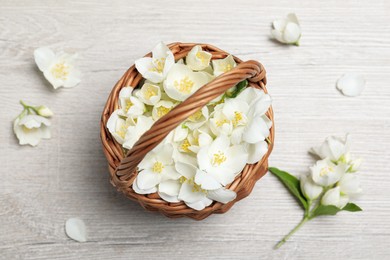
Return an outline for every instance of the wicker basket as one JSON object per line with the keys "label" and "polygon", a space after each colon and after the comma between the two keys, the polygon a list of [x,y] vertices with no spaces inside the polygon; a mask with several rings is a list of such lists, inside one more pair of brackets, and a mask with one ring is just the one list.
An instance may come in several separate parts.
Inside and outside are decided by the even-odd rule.
{"label": "wicker basket", "polygon": [[[108,161],[112,185],[122,192],[129,198],[137,201],[146,209],[152,211],[158,211],[171,218],[176,218],[185,216],[198,220],[204,219],[213,213],[223,213],[229,210],[234,203],[249,195],[257,181],[267,172],[268,164],[268,158],[272,150],[274,141],[274,125],[270,130],[270,142],[267,154],[257,163],[245,166],[243,170],[227,188],[237,192],[237,198],[226,204],[215,202],[201,211],[195,210],[186,206],[183,202],[177,203],[170,203],[161,199],[157,193],[145,195],[135,193],[132,188],[132,184],[137,174],[137,166],[148,152],[158,145],[163,139],[183,121],[214,99],[239,82],[248,79],[248,86],[263,89],[267,94],[265,71],[263,66],[258,61],[249,61],[243,62],[234,56],[237,65],[234,69],[221,75],[201,88],[186,100],[174,108],[166,115],[156,121],[150,130],[145,133],[126,155],[120,144],[116,142],[107,129],[106,124],[112,112],[118,108],[118,96],[121,89],[128,86],[137,86],[142,79],[142,75],[135,69],[134,65],[130,67],[114,87],[106,103],[101,120],[101,136],[104,153]],[[185,57],[190,50],[196,45],[201,45],[204,50],[212,53],[212,59],[218,59],[225,58],[228,53],[208,44],[178,43],[168,45],[177,60]],[[267,116],[273,121],[273,112],[271,106],[267,112]],[[151,56],[151,52],[145,56]]]}

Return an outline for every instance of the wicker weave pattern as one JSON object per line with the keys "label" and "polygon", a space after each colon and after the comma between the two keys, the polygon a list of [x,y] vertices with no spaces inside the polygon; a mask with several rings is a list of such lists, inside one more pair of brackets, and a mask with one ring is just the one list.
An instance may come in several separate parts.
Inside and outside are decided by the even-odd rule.
{"label": "wicker weave pattern", "polygon": [[[189,208],[182,202],[178,203],[170,203],[163,200],[156,194],[143,195],[135,193],[131,186],[137,174],[137,166],[148,152],[158,145],[164,138],[182,122],[215,98],[222,94],[228,89],[243,80],[248,79],[250,87],[260,88],[267,92],[265,86],[266,82],[265,69],[258,61],[249,61],[243,62],[234,56],[238,66],[232,70],[219,76],[201,88],[186,100],[177,106],[164,116],[154,123],[151,129],[140,138],[131,150],[124,156],[122,147],[113,138],[106,127],[107,121],[113,111],[118,108],[118,101],[119,91],[126,86],[137,86],[142,79],[142,75],[132,66],[117,83],[114,87],[106,103],[101,120],[101,135],[104,153],[108,161],[112,184],[129,198],[137,201],[146,209],[152,211],[159,211],[163,214],[173,218],[187,216],[198,220],[203,219],[213,213],[225,213],[237,201],[249,195],[255,183],[259,179],[267,172],[268,162],[268,157],[272,150],[274,138],[274,126],[271,130],[269,150],[262,160],[255,164],[247,165],[228,188],[237,192],[237,199],[227,204],[215,202],[200,212]],[[189,43],[173,43],[168,46],[172,51],[176,60],[185,57],[195,44]],[[212,59],[224,58],[229,54],[209,44],[200,44],[205,51],[212,53]],[[273,113],[271,107],[266,115],[273,121]],[[151,56],[150,52],[145,56]]]}

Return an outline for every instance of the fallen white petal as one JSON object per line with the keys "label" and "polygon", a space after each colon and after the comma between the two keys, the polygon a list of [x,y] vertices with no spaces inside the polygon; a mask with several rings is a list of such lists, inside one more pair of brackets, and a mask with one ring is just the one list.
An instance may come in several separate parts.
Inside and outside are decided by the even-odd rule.
{"label": "fallen white petal", "polygon": [[65,225],[65,229],[67,236],[76,241],[81,242],[86,242],[86,227],[84,221],[78,218],[71,218],[67,220]]}
{"label": "fallen white petal", "polygon": [[355,73],[347,73],[342,76],[342,77],[338,79],[337,84],[337,89],[338,89],[346,96],[350,96],[352,97],[360,95],[364,88],[365,82],[365,80],[361,74]]}

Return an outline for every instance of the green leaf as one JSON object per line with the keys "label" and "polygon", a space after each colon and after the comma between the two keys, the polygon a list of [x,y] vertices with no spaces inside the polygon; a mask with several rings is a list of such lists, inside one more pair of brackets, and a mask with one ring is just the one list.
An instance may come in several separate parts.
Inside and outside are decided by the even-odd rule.
{"label": "green leaf", "polygon": [[310,215],[310,219],[311,219],[318,216],[323,215],[336,215],[341,209],[335,206],[331,205],[319,205]]}
{"label": "green leaf", "polygon": [[308,203],[306,199],[303,195],[300,189],[300,181],[294,176],[286,172],[285,172],[271,166],[268,170],[278,178],[285,186],[299,201],[302,205],[302,207],[306,210],[308,207]]}
{"label": "green leaf", "polygon": [[243,80],[233,87],[226,92],[226,96],[229,98],[234,98],[247,87],[248,83],[248,81],[247,80]]}
{"label": "green leaf", "polygon": [[353,203],[348,203],[342,210],[351,212],[355,212],[362,211],[362,209],[360,207]]}

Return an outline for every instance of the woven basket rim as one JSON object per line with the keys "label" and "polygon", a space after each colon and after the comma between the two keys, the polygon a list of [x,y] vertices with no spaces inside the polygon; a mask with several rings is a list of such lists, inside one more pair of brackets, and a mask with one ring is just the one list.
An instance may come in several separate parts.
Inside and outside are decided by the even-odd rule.
{"label": "woven basket rim", "polygon": [[[267,94],[266,84],[265,69],[260,63],[253,61],[244,62],[238,58],[232,55],[238,65],[235,69],[223,74],[204,86],[185,101],[173,109],[154,124],[150,130],[144,134],[129,152],[125,155],[122,146],[115,141],[106,127],[107,120],[113,111],[119,108],[118,100],[119,92],[123,87],[137,87],[142,79],[142,75],[136,70],[134,64],[130,67],[112,89],[104,108],[101,119],[101,138],[103,146],[103,151],[107,159],[112,184],[129,198],[138,202],[146,209],[150,211],[158,211],[167,216],[173,218],[186,216],[198,220],[203,219],[213,213],[223,213],[230,209],[234,203],[249,195],[254,185],[268,170],[268,158],[273,148],[275,130],[272,106],[265,114],[273,121],[269,137],[270,141],[267,152],[260,161],[254,164],[247,164],[243,170],[227,188],[233,190],[237,193],[237,198],[226,204],[214,202],[203,210],[198,211],[188,207],[184,202],[172,203],[162,200],[157,193],[145,195],[135,193],[131,185],[137,174],[136,167],[149,150],[151,150],[169,133],[166,129],[174,129],[175,124],[180,124],[179,118],[183,118],[197,111],[203,104],[224,92],[223,88],[227,89],[235,80],[247,77],[250,87],[262,89]],[[186,56],[193,46],[198,45],[213,55],[212,59],[218,59],[226,57],[229,53],[209,44],[195,43],[180,43],[176,42],[168,45],[175,57],[176,61]],[[151,52],[144,56],[151,57]]]}

